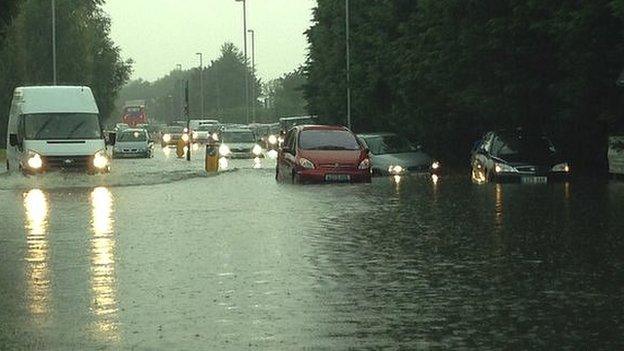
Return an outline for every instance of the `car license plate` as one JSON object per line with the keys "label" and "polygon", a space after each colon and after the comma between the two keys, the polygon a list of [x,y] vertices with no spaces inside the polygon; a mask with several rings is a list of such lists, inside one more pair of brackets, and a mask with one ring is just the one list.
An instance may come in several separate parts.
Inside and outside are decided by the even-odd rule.
{"label": "car license plate", "polygon": [[326,174],[325,177],[325,181],[332,182],[346,182],[350,181],[350,175],[342,174]]}
{"label": "car license plate", "polygon": [[521,179],[522,183],[539,184],[547,183],[547,177],[543,176],[533,176],[529,177],[522,177]]}

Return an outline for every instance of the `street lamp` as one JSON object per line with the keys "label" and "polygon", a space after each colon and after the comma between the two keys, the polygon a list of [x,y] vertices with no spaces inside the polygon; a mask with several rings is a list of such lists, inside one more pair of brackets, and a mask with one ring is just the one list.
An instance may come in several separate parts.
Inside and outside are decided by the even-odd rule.
{"label": "street lamp", "polygon": [[52,54],[53,76],[53,85],[57,85],[57,71],[56,44],[56,25],[55,4],[55,0],[51,0],[52,24]]}
{"label": "street lamp", "polygon": [[350,130],[351,128],[351,98],[350,75],[350,24],[349,19],[350,15],[349,6],[349,0],[345,0],[345,24],[346,46],[346,83],[347,87],[346,91],[347,97],[347,125]]}
{"label": "street lamp", "polygon": [[247,35],[246,12],[246,0],[234,0],[237,2],[243,2],[243,23],[244,45],[244,57],[245,73],[244,71],[245,79],[245,111],[246,123],[249,124],[249,87],[248,89],[249,83],[248,73],[247,52]]}
{"label": "street lamp", "polygon": [[180,64],[176,64],[176,67],[178,71],[181,71],[182,69],[182,65]]}
{"label": "street lamp", "polygon": [[201,118],[205,118],[204,101],[203,81],[203,54],[201,53],[197,53],[195,54],[199,56],[200,61],[200,65],[199,70],[200,68],[200,85],[201,105]]}
{"label": "street lamp", "polygon": [[254,77],[254,81],[252,83],[252,116],[252,120],[255,124],[256,120],[255,108],[256,102],[256,94],[255,87],[256,89],[255,80],[255,31],[251,29],[247,31],[251,34],[251,41],[252,55],[251,53],[252,61],[252,77]]}

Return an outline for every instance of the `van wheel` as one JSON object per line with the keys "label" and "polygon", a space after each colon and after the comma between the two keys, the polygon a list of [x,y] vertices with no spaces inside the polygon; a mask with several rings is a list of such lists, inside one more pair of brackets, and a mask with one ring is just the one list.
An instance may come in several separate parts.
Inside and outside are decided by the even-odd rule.
{"label": "van wheel", "polygon": [[7,159],[6,164],[6,169],[7,173],[10,171],[9,162]]}

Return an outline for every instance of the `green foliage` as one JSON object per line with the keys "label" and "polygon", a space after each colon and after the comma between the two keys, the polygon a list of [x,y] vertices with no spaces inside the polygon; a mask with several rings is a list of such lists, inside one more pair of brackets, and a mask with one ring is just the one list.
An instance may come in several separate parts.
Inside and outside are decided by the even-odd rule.
{"label": "green foliage", "polygon": [[302,66],[293,71],[285,74],[281,77],[270,82],[265,87],[265,95],[267,96],[268,108],[276,121],[281,117],[290,116],[307,115],[307,102],[305,98],[303,89],[307,81]]}
{"label": "green foliage", "polygon": [[[352,112],[355,131],[388,129],[405,134],[423,144],[438,155],[454,162],[465,162],[472,142],[486,129],[522,126],[548,132],[580,166],[593,167],[604,164],[606,135],[610,123],[622,117],[622,91],[613,84],[624,65],[624,46],[622,20],[624,13],[624,0],[573,1],[491,0],[472,1],[456,0],[385,0],[373,1],[351,0],[351,32]],[[344,2],[320,0],[314,14],[314,24],[307,33],[310,44],[310,53],[305,69],[309,82],[305,88],[310,110],[326,121],[344,123],[346,112]]]}
{"label": "green foliage", "polygon": [[[128,80],[131,70],[131,61],[122,62],[118,49],[110,39],[110,21],[101,9],[102,0],[56,0],[57,63],[58,83],[65,85],[86,85],[92,88],[98,104],[102,118],[107,118],[111,113],[114,106],[114,99],[120,88]],[[7,39],[0,41],[0,138],[4,139],[6,124],[10,101],[14,88],[21,85],[44,85],[53,83],[52,62],[51,25],[51,9],[49,1],[25,0],[15,5],[12,19],[2,32]]]}
{"label": "green foliage", "polygon": [[[245,72],[249,75],[250,89],[250,99],[259,108],[258,96],[252,97],[252,84],[256,84],[256,92],[260,91],[261,82],[254,77],[250,69],[245,70],[244,55],[231,43],[226,43],[222,45],[220,57],[203,68],[204,102],[206,114],[205,118],[215,118],[223,121],[234,122],[245,122]],[[189,110],[192,118],[201,118],[201,100],[200,71],[198,67],[187,70],[176,70],[152,83],[141,80],[132,81],[123,88],[117,100],[117,109],[110,121],[111,125],[119,120],[124,102],[128,100],[142,99],[147,101],[150,119],[161,122],[169,122],[186,118],[183,112],[184,100],[184,82],[189,81]]]}

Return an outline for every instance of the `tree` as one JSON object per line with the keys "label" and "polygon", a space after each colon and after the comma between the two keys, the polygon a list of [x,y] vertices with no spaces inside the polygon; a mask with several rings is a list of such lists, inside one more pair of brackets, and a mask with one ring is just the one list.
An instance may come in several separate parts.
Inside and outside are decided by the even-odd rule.
{"label": "tree", "polygon": [[[119,50],[110,39],[110,22],[100,7],[104,0],[56,0],[57,25],[57,68],[59,84],[90,86],[93,90],[103,120],[112,112],[115,97],[122,85],[128,80],[131,70],[131,61],[121,61]],[[1,45],[0,52],[3,56],[0,72],[0,124],[0,131],[5,131],[11,93],[17,85],[38,85],[51,84],[53,80],[51,52],[51,10],[49,2],[34,0],[20,1],[17,9],[19,13],[9,27],[6,40]]]}
{"label": "tree", "polygon": [[[624,48],[622,21],[624,6],[623,0],[600,0],[589,2],[502,0],[465,1],[461,0],[383,0],[367,2],[354,0],[351,15],[351,54],[353,127],[358,131],[388,129],[413,137],[440,157],[459,164],[466,161],[470,147],[483,131],[490,128],[507,128],[519,126],[550,134],[574,160],[577,168],[594,169],[604,167],[605,139],[609,123],[622,117],[623,91],[615,87],[614,82],[623,67],[621,58]],[[308,80],[305,90],[311,111],[327,121],[345,123],[344,4],[329,0],[319,0],[314,13],[314,23],[307,33],[311,49],[305,69]]]}

